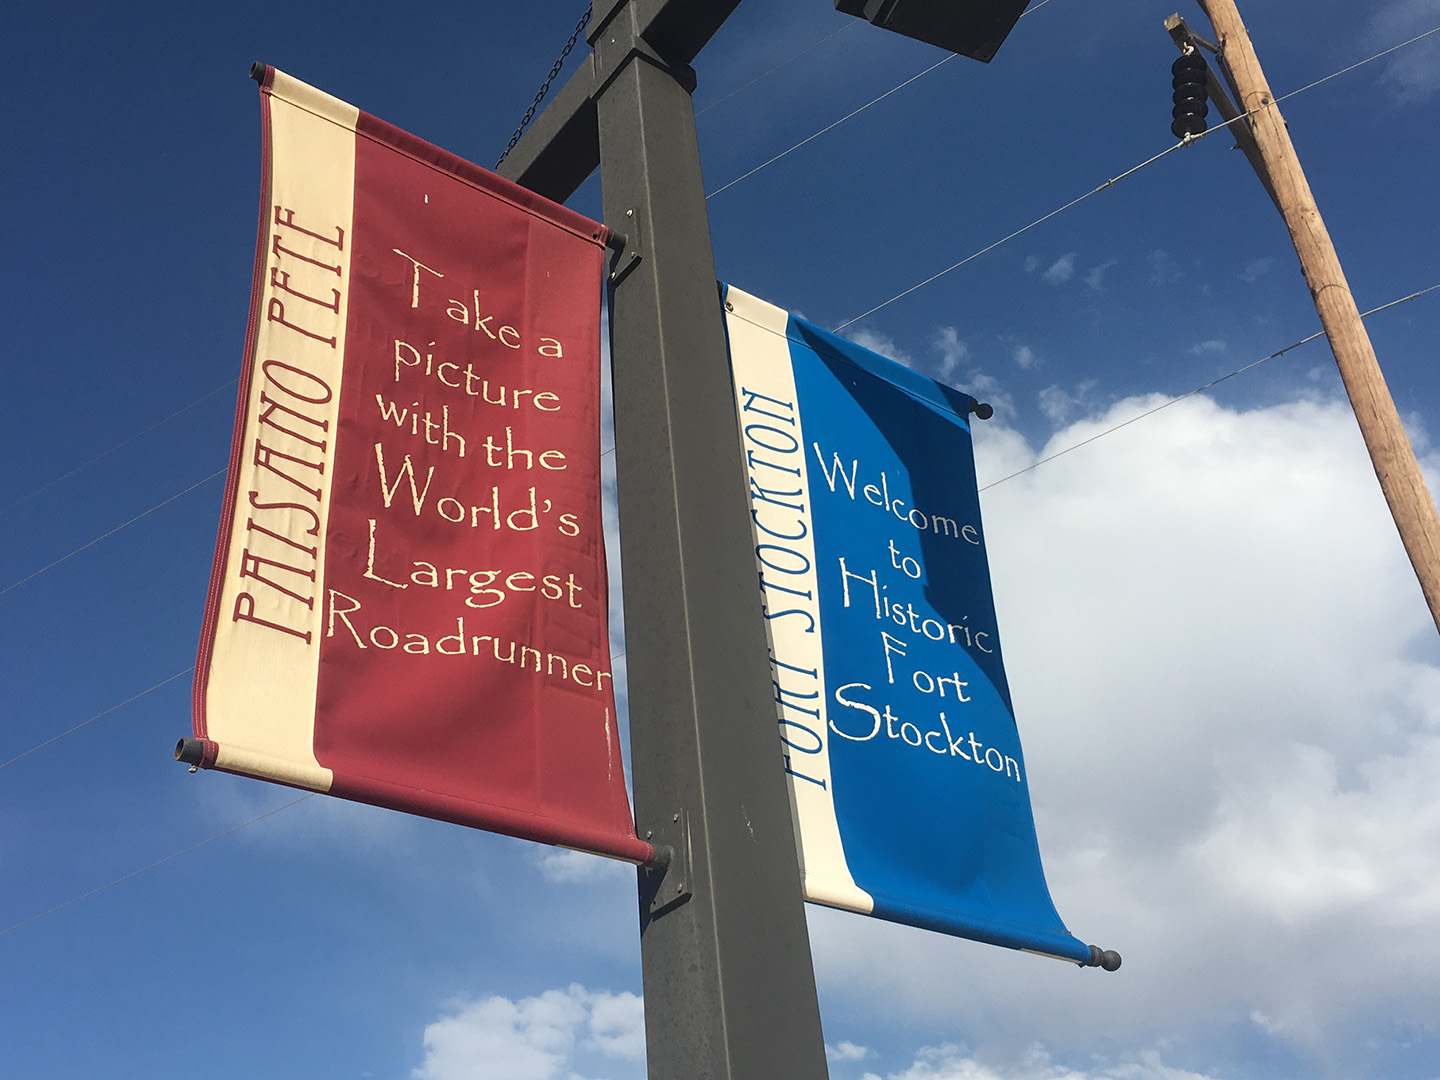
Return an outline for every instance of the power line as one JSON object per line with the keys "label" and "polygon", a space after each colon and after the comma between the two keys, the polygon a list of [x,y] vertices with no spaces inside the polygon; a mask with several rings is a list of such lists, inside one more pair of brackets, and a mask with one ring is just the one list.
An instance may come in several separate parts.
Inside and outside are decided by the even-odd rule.
{"label": "power line", "polygon": [[1436,27],[1419,35],[1324,77],[1275,99],[1276,104],[1356,69],[1430,36],[1440,32],[1440,27]]}
{"label": "power line", "polygon": [[228,471],[228,465],[147,510],[60,558],[50,564],[35,571],[26,577],[0,590],[0,597],[50,570],[133,524],[141,520],[172,502],[210,482]]}
{"label": "power line", "polygon": [[[314,796],[318,792],[310,792],[289,802],[132,872],[40,913],[0,930],[1,937],[33,922],[53,914],[196,850],[287,809]],[[1,769],[71,733],[193,671],[192,666],[94,717],[0,765]],[[625,656],[625,649],[610,656],[612,662]]]}
{"label": "power line", "polygon": [[[44,741],[0,764],[1,770],[84,728],[110,714],[134,702],[195,671],[195,665],[191,666],[108,708],[86,720]],[[625,656],[625,650],[609,655],[612,662]]]}
{"label": "power line", "polygon": [[805,47],[785,60],[712,102],[695,113],[697,118],[738,94],[767,78],[798,58],[859,25],[859,20],[853,20],[822,38]]}
{"label": "power line", "polygon": [[21,496],[0,509],[0,516],[53,486],[73,476],[87,467],[194,408],[219,393],[236,384],[237,378],[232,380],[216,388],[175,412],[139,431],[75,467],[68,472]]}
{"label": "power line", "polygon": [[[1170,406],[1208,390],[1219,384],[1323,336],[1325,331],[1320,331],[1211,381],[1193,390],[1170,399],[1135,416],[1041,459],[1026,467],[981,487],[978,491],[984,491],[1019,476],[1154,414]],[[1361,313],[1364,318],[1419,297],[1440,288],[1439,283]]]}
{"label": "power line", "polygon": [[[929,277],[869,310],[838,325],[833,332],[837,332],[861,320],[986,253],[1121,181],[1178,149],[1188,146],[1217,131],[1226,129],[1250,116],[1259,109],[1245,111],[1233,119],[1194,136],[1190,136],[1034,221]],[[1273,105],[1281,102],[1426,38],[1440,31],[1437,27],[1306,85],[1275,99]]]}
{"label": "power line", "polygon": [[[1058,215],[1128,177],[1183,146],[1189,145],[1210,132],[1189,138],[1172,146],[1076,198],[910,287],[881,303],[833,328],[832,332],[837,332],[871,315],[966,264]],[[1212,127],[1211,131],[1220,130]]]}
{"label": "power line", "polygon": [[[959,54],[951,53],[939,61],[862,106],[739,177],[706,195],[706,201],[737,184],[850,119],[939,67],[957,58]],[[769,71],[727,95],[722,101],[761,80],[810,49],[843,32],[847,27],[839,30],[803,50]],[[1052,0],[1042,0],[1039,4],[1022,12],[1021,17],[1033,14]],[[717,101],[704,109],[701,114],[721,102]]]}
{"label": "power line", "polygon": [[[1223,129],[1251,115],[1252,110],[1196,136],[1190,136],[1003,238],[938,272],[880,304],[834,328],[835,333],[874,313],[1098,193],[1182,147],[1191,145],[1204,136]],[[734,186],[883,100],[956,57],[953,53],[915,75],[705,196],[707,200]],[[1440,32],[1437,27],[1306,85],[1275,99],[1276,104]],[[1031,14],[1051,0],[1044,0],[1040,3],[1023,14]]]}
{"label": "power line", "polygon": [[0,930],[0,936],[3,936],[125,882],[143,873],[147,872],[287,809],[314,796],[316,792],[310,792],[298,798],[150,864],[22,921]]}
{"label": "power line", "polygon": [[[1037,226],[1136,173],[1178,149],[1192,144],[1202,138],[1248,117],[1253,110],[1241,114],[1234,119],[1198,135],[1189,137],[1129,169],[1076,198],[910,287],[881,303],[833,328],[833,332],[838,332],[869,316]],[[706,196],[707,200],[744,180],[888,97],[956,57],[954,53],[946,57],[869,102]],[[116,533],[220,475],[227,470],[222,469],[61,558],[26,577],[0,590],[2,596]],[[1276,104],[1342,75],[1440,32],[1440,27],[1436,27],[1275,99]],[[191,408],[226,387],[220,387],[178,412],[126,440],[81,466],[0,510],[0,514],[98,459]],[[1030,14],[1051,1],[1043,1],[1023,14]],[[815,44],[821,44],[835,33]],[[767,76],[768,72],[751,83]]]}
{"label": "power line", "polygon": [[[984,491],[1015,478],[1190,397],[1200,393],[1323,336],[1321,331],[1315,333],[1186,393],[1170,399],[1132,418],[1096,434],[978,489]],[[312,792],[121,877],[109,883],[1,930],[2,936],[151,870],[291,807],[316,795]],[[192,666],[16,757],[0,765],[3,768],[71,733],[193,671]],[[1440,289],[1438,283],[1361,313],[1365,318]],[[626,650],[610,655],[611,662],[626,656]]]}
{"label": "power line", "polygon": [[890,96],[939,67],[957,58],[957,54],[952,53],[941,60],[811,135],[705,196],[707,201],[734,186],[777,161]]}
{"label": "power line", "polygon": [[925,279],[866,311],[836,326],[832,332],[837,332],[869,316],[1022,234],[1138,172],[1179,149],[1190,146],[1202,139],[1248,118],[1257,110],[1249,110],[1238,115],[1232,119],[1198,134],[1189,136],[1074,199]]}
{"label": "power line", "polygon": [[1,770],[21,760],[85,727],[194,671],[193,665],[119,703],[23,752],[0,764]]}
{"label": "power line", "polygon": [[[824,44],[832,39],[853,29],[861,24],[861,20],[854,19],[822,38],[806,46],[778,64],[712,102],[695,113],[697,118],[743,91],[762,81],[800,57]],[[1032,14],[1052,1],[1042,0],[1037,4],[1021,13],[1022,18]]]}

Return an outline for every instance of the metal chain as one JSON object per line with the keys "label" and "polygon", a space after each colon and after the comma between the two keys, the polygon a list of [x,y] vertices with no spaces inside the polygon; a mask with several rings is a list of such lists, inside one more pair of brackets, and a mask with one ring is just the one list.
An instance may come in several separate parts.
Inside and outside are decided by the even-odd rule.
{"label": "metal chain", "polygon": [[496,169],[505,160],[517,144],[526,128],[533,118],[538,107],[548,91],[551,84],[560,72],[565,59],[575,46],[580,35],[592,17],[593,8],[587,7],[550,71],[505,149],[496,162]]}

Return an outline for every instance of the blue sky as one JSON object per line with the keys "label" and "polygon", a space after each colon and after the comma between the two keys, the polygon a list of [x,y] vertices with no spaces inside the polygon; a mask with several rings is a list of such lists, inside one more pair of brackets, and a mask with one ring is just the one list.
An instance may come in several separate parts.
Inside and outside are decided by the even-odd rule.
{"label": "blue sky", "polygon": [[[1440,1071],[1440,650],[1321,340],[984,492],[1000,621],[1052,894],[1076,934],[1123,951],[1126,966],[1111,976],[830,911],[808,909],[835,1080],[1203,1080],[1319,1076],[1433,1079]],[[583,7],[552,4],[25,7],[6,9],[6,228],[0,506],[0,762],[6,762],[192,665],[222,496],[232,411],[248,303],[259,173],[259,109],[247,65],[261,59],[480,164],[493,164]],[[41,1079],[84,1076],[630,1080],[643,1075],[633,882],[623,866],[315,796],[62,909],[31,919],[297,798],[295,792],[219,774],[189,775],[169,754],[190,723],[187,675],[0,769],[0,1036],[6,1074]],[[955,59],[729,189],[718,189],[944,57],[834,12],[829,0],[748,0],[697,61],[699,126],[719,276],[827,327],[859,315],[1169,147],[1169,4],[1050,0],[1022,20],[992,65]],[[1317,321],[1282,223],[1242,157],[1220,133],[1176,152],[848,328],[854,338],[997,405],[977,444],[983,485],[1314,333]],[[1439,34],[1282,102],[1290,129],[1362,311],[1439,283]],[[1440,0],[1245,2],[1244,14],[1275,93],[1283,95],[1440,25]],[[1372,317],[1369,331],[1435,489],[1440,291]],[[24,584],[8,587],[191,486],[200,486]],[[571,204],[599,214],[598,177]]]}

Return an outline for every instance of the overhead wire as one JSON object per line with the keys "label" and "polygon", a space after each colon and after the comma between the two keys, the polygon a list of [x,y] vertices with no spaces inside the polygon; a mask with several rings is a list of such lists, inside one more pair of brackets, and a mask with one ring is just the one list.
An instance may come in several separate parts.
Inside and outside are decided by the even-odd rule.
{"label": "overhead wire", "polygon": [[1037,226],[1151,165],[1178,149],[1190,146],[1207,136],[1248,118],[1256,112],[1289,99],[1301,93],[1440,32],[1440,26],[1426,32],[1274,99],[1272,103],[1242,113],[1234,118],[1197,135],[1189,136],[1078,197],[910,287],[881,303],[833,328],[833,332],[837,332],[869,316]]}
{"label": "overhead wire", "polygon": [[1189,145],[1210,131],[1174,145],[1129,169],[996,241],[978,250],[864,312],[832,328],[832,332],[838,332],[894,303],[964,265],[1017,237],[1125,179],[1183,146]]}
{"label": "overhead wire", "polygon": [[212,390],[171,414],[141,430],[136,432],[115,445],[76,466],[66,473],[19,497],[0,509],[1,516],[28,500],[69,478],[103,458],[175,419],[221,392],[235,385],[238,379],[231,379],[226,383]]}
{"label": "overhead wire", "polygon": [[[108,883],[0,930],[2,936],[62,910],[185,855],[298,804],[320,793],[310,792],[291,801],[129,873]],[[94,717],[0,765],[3,768],[75,731],[193,671],[192,666]],[[610,655],[611,662],[625,657],[625,650]]]}
{"label": "overhead wire", "polygon": [[697,118],[714,108],[767,78],[802,56],[858,25],[859,21],[851,21],[817,41],[813,42],[761,74],[732,90],[694,113]]}
{"label": "overhead wire", "polygon": [[[957,58],[959,54],[951,53],[941,60],[799,142],[705,196],[707,201],[772,164],[909,85],[930,72]],[[793,60],[849,28],[849,25],[829,35],[762,75],[738,88],[696,114],[697,116],[773,73]],[[1030,15],[1052,1],[1042,0],[1037,4],[1021,13],[1021,17]]]}
{"label": "overhead wire", "polygon": [[62,903],[0,930],[1,937],[43,918],[47,917],[156,868],[292,807],[314,796],[317,792],[311,792],[172,854]]}
{"label": "overhead wire", "polygon": [[778,154],[715,190],[704,195],[707,201],[740,183],[772,164],[804,146],[880,102],[934,70],[957,58],[957,54],[953,53],[915,75]]}
{"label": "overhead wire", "polygon": [[[1195,136],[1180,141],[1052,211],[936,273],[876,306],[834,327],[832,332],[838,332],[938,279],[1136,173],[1178,149],[1192,145],[1200,139],[1248,117],[1256,110],[1251,110]],[[707,201],[787,156],[957,57],[951,54],[764,162],[706,195]],[[1274,105],[1440,32],[1440,27],[1436,27],[1276,98]],[[1029,15],[1051,1],[1044,0],[1040,3],[1023,14]]]}
{"label": "overhead wire", "polygon": [[86,720],[40,743],[0,764],[1,770],[90,725],[108,715],[156,691],[193,672],[195,669],[193,665],[108,708]]}
{"label": "overhead wire", "polygon": [[[836,332],[870,315],[1137,172],[1179,148],[1251,115],[1249,111],[1202,134],[1185,139],[899,294],[834,328]],[[984,491],[1015,478],[1285,354],[1324,335],[1322,330],[1076,443],[978,489]],[[314,797],[313,791],[49,909],[0,930],[0,937],[62,910]],[[52,563],[0,591],[2,596],[225,473],[223,468]],[[787,150],[707,195],[707,199],[719,194],[953,59],[952,54]],[[1,770],[194,671],[193,665],[0,764]],[[1,509],[2,513],[178,416],[232,384],[233,380]],[[1275,99],[1278,103],[1439,32],[1437,27]],[[1440,289],[1438,283],[1361,313],[1364,318]],[[836,31],[707,107],[711,108],[843,31]],[[623,650],[611,656],[612,661],[626,655]],[[1050,2],[1043,0],[1026,15]]]}
{"label": "overhead wire", "polygon": [[[1232,120],[1211,128],[1199,135],[1189,137],[1158,153],[994,242],[939,271],[881,303],[833,328],[833,332],[838,332],[875,313],[1045,222],[1138,172],[1178,149],[1189,146],[1204,137],[1249,117],[1254,109],[1241,114]],[[707,200],[725,191],[850,119],[951,60],[957,55],[951,54],[862,106],[751,170],[705,196]],[[0,590],[0,597],[35,578],[112,535],[149,515],[180,496],[188,493],[224,472],[223,469],[203,480],[61,558],[26,577]],[[1440,27],[1436,27],[1297,89],[1274,99],[1276,104],[1440,32]],[[1026,11],[1027,16],[1052,1],[1042,0],[1042,3]]]}
{"label": "overhead wire", "polygon": [[[1009,234],[941,270],[879,304],[833,328],[835,333],[875,313],[1127,178],[1173,152],[1251,115],[1252,110],[1196,136],[1188,137]],[[883,100],[956,57],[952,54],[934,64],[707,195],[707,200],[739,183]],[[220,475],[223,469],[26,577],[0,590],[1,596],[37,577]],[[0,509],[0,514],[67,478],[94,462],[194,407],[232,384],[233,380],[68,472]],[[1439,26],[1273,99],[1276,104],[1440,32]],[[844,29],[836,31],[713,103],[707,109],[761,80],[806,52],[841,33]],[[1030,15],[1052,1],[1043,1],[1021,14]]]}
{"label": "overhead wire", "polygon": [[[1157,413],[1179,402],[1199,394],[1273,359],[1277,358],[1325,335],[1322,329],[1298,341],[1215,379],[1190,391],[1167,400],[1131,418],[1086,438],[1072,445],[1038,460],[1028,466],[978,488],[982,492],[1015,478]],[[1418,298],[1440,288],[1439,283],[1361,313],[1361,317],[1365,318],[1398,305]]]}
{"label": "overhead wire", "polygon": [[1274,99],[1277,104],[1374,61],[1440,32],[1440,27],[1436,27],[1367,58]]}
{"label": "overhead wire", "polygon": [[[854,19],[844,24],[840,28],[813,42],[774,66],[696,111],[695,116],[698,118],[728,100],[764,80],[807,53],[862,24],[862,20]],[[1052,0],[1041,0],[1041,2],[1023,12],[1021,17],[1027,16],[1047,5]]]}
{"label": "overhead wire", "polygon": [[145,518],[187,494],[214,480],[228,471],[228,466],[213,473],[143,512],[25,577],[0,590],[0,597],[38,577],[115,534]]}

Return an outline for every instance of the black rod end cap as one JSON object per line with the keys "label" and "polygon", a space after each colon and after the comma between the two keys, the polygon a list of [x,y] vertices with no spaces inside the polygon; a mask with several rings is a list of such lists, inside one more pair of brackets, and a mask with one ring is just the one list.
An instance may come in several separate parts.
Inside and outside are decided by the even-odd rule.
{"label": "black rod end cap", "polygon": [[1090,959],[1084,966],[1100,967],[1111,972],[1118,970],[1121,966],[1122,960],[1120,954],[1113,950],[1102,950],[1098,946],[1090,945]]}

